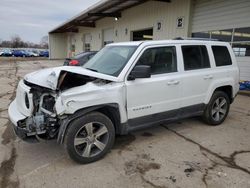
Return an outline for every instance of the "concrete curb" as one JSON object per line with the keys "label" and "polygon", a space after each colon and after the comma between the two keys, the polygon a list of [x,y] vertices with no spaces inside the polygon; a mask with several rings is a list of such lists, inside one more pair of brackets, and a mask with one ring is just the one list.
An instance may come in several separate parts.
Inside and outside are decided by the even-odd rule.
{"label": "concrete curb", "polygon": [[241,95],[250,97],[250,91],[239,91],[238,94]]}

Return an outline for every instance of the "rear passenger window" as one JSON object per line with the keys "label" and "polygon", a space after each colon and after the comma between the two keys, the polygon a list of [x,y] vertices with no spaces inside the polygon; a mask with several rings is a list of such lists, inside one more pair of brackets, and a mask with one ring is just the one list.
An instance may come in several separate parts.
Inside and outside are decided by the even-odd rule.
{"label": "rear passenger window", "polygon": [[196,45],[194,46],[182,46],[182,50],[184,62],[184,69],[187,70],[193,70],[198,69],[209,68],[210,66],[210,64],[207,50],[206,46]]}
{"label": "rear passenger window", "polygon": [[221,66],[232,65],[232,62],[230,54],[227,47],[223,46],[212,46],[212,50],[214,55],[216,66]]}

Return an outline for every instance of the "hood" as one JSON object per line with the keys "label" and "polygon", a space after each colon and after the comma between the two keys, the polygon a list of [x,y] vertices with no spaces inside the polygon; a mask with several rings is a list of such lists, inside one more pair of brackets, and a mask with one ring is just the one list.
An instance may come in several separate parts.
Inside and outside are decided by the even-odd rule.
{"label": "hood", "polygon": [[115,77],[111,76],[92,71],[86,69],[78,66],[79,67],[73,66],[60,66],[62,67],[57,67],[44,69],[27,74],[24,78],[27,82],[44,87],[54,90],[58,89],[57,88],[58,80],[60,76],[61,72],[65,72],[74,73],[79,75],[88,76],[94,78],[102,79],[104,80],[117,82],[119,80]]}

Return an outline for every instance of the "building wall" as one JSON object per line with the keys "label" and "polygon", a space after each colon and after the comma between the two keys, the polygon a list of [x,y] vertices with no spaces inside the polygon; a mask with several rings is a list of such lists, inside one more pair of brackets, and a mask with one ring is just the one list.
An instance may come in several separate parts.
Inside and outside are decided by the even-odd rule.
{"label": "building wall", "polygon": [[248,57],[238,57],[236,58],[240,69],[240,80],[245,80],[246,82],[246,80],[250,81],[250,58]]}
{"label": "building wall", "polygon": [[[96,28],[79,27],[79,33],[71,34],[68,34],[68,38],[71,35],[74,38],[73,43],[75,46],[75,54],[83,51],[83,43],[82,39],[85,34],[91,34],[91,50],[100,50],[103,46],[103,30],[113,28],[114,30],[114,42],[130,41],[131,37],[132,31],[140,30],[149,28],[153,28],[153,39],[158,40],[171,39],[177,37],[188,37],[189,25],[191,0],[172,0],[171,3],[152,1],[133,7],[122,12],[122,17],[117,21],[114,20],[114,18],[104,18],[96,22]],[[184,17],[184,28],[177,28],[176,23],[178,17]],[[71,56],[70,47],[70,40],[68,39],[67,50],[67,56]],[[156,28],[157,22],[162,22],[162,29],[158,32]],[[125,30],[127,29],[127,35]]]}
{"label": "building wall", "polygon": [[[182,37],[187,37],[188,33],[189,20],[191,0],[172,0],[171,3],[152,1],[142,4],[134,8],[129,9],[123,12],[122,17],[120,21],[118,20],[117,26],[118,34],[117,40],[122,41],[126,41],[130,40],[130,35],[125,35],[125,28],[128,28],[128,31],[134,31],[147,28],[153,28],[154,40],[173,39],[171,38],[179,37],[184,36]],[[177,29],[176,23],[178,17],[184,17],[184,27]],[[162,30],[157,31],[157,22],[162,22]]]}
{"label": "building wall", "polygon": [[[187,37],[191,36],[191,33],[221,30],[228,29],[246,27],[250,27],[250,0],[172,0],[171,3],[152,1],[133,7],[122,12],[122,17],[117,21],[112,18],[104,18],[96,22],[96,28],[83,27],[79,27],[79,33],[73,33],[51,34],[49,36],[51,58],[61,58],[70,57],[83,51],[84,51],[84,34],[91,34],[91,50],[100,50],[103,46],[103,30],[112,28],[114,31],[114,42],[130,41],[132,38],[132,31],[153,28],[153,39],[158,40],[171,39],[177,37]],[[241,80],[250,80],[250,56],[246,57],[237,57],[237,58],[241,72],[240,76]],[[184,18],[184,28],[177,28],[177,18],[180,17]],[[162,22],[162,28],[159,32],[157,28],[157,22]],[[72,44],[76,48],[72,52]]]}

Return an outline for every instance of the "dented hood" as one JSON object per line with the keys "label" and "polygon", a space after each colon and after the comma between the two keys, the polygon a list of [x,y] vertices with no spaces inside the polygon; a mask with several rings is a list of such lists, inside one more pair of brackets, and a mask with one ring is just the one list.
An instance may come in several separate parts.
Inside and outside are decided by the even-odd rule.
{"label": "dented hood", "polygon": [[55,90],[57,86],[59,76],[62,71],[67,72],[83,75],[91,77],[115,82],[119,80],[115,77],[103,74],[89,70],[86,69],[81,67],[73,66],[60,66],[62,67],[57,67],[44,69],[27,74],[24,78],[24,80],[37,85]]}

